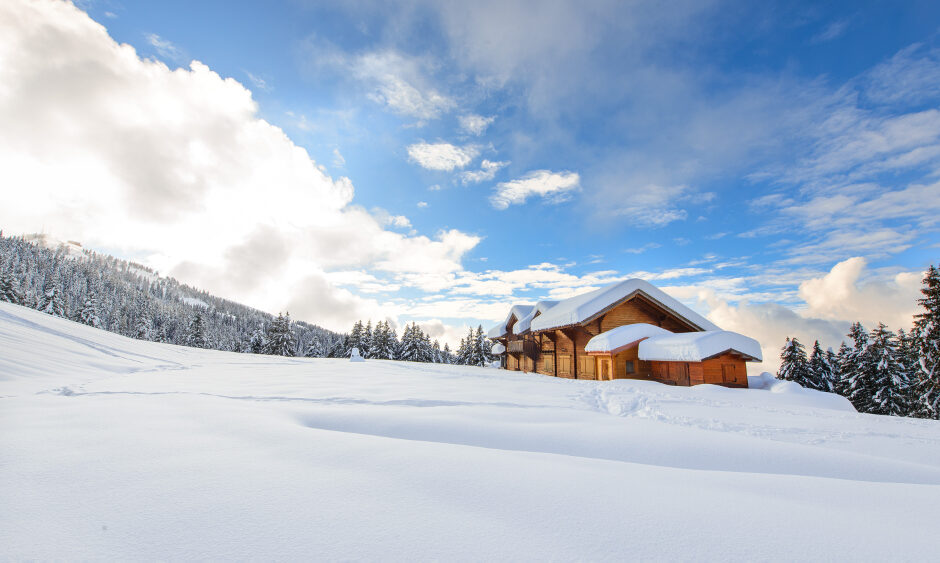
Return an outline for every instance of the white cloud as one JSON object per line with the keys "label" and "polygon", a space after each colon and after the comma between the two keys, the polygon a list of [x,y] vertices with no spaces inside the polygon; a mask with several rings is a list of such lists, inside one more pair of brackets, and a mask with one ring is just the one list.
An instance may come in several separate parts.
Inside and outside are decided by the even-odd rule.
{"label": "white cloud", "polygon": [[427,202],[423,201],[419,201],[417,204],[417,207],[420,208],[427,208],[429,204]]}
{"label": "white cloud", "polygon": [[459,116],[459,123],[462,131],[476,136],[480,136],[485,132],[489,125],[495,121],[495,116],[486,117],[474,114],[467,115]]}
{"label": "white cloud", "polygon": [[333,148],[333,162],[334,166],[340,168],[345,166],[346,162],[345,158],[341,153],[338,148]]}
{"label": "white cloud", "polygon": [[[879,322],[884,322],[893,330],[910,328],[918,307],[916,303],[923,273],[902,271],[886,276],[865,276],[865,259],[854,257],[837,264],[821,276],[804,279],[799,282],[799,300],[793,308],[770,302],[753,302],[750,296],[734,296],[706,284],[662,288],[669,294],[686,301],[695,300],[708,309],[708,318],[723,328],[753,337],[761,343],[764,363],[749,365],[749,372],[777,371],[780,352],[786,337],[795,337],[808,346],[818,339],[822,347],[837,350],[852,322],[860,321],[869,331]],[[765,296],[765,299],[780,300],[779,293]],[[756,279],[746,281],[748,286],[755,286]]]}
{"label": "white cloud", "polygon": [[[103,28],[69,3],[14,1],[0,3],[0,122],[0,186],[0,223],[7,232],[33,232],[45,227],[46,232],[132,256],[143,256],[148,265],[206,290],[271,312],[288,308],[297,317],[346,331],[353,320],[386,304],[356,296],[328,282],[330,270],[360,270],[434,276],[461,270],[461,257],[481,239],[452,229],[427,238],[388,231],[371,213],[352,204],[355,189],[347,178],[331,178],[278,128],[260,119],[250,92],[232,78],[224,79],[200,62],[172,71],[161,62],[141,59],[132,47],[115,43]],[[407,218],[391,220],[401,226]]]}
{"label": "white cloud", "polygon": [[623,197],[613,201],[608,201],[608,214],[629,219],[633,225],[640,227],[662,227],[672,222],[687,219],[687,211],[678,207],[679,203],[689,201],[692,196],[688,187],[684,185],[664,186],[653,184],[648,184],[634,189],[624,189]]}
{"label": "white cloud", "polygon": [[345,53],[330,43],[311,41],[305,46],[314,67],[337,71],[362,83],[368,88],[367,97],[373,101],[384,106],[395,114],[418,119],[421,126],[425,121],[438,118],[456,107],[455,99],[435,87],[430,77],[435,69],[435,63],[429,57],[412,57],[391,49],[355,54]]}
{"label": "white cloud", "polygon": [[568,171],[554,172],[547,170],[536,170],[519,179],[501,183],[496,186],[495,192],[490,198],[491,205],[497,209],[506,209],[511,205],[524,203],[529,197],[534,195],[543,197],[554,203],[560,202],[570,197],[571,192],[579,189],[580,177],[577,173]]}
{"label": "white cloud", "polygon": [[510,161],[492,161],[485,159],[481,162],[480,170],[476,171],[465,171],[459,175],[463,184],[476,183],[492,180],[500,169],[510,164]]}
{"label": "white cloud", "polygon": [[146,38],[148,42],[162,58],[177,62],[181,62],[183,58],[183,53],[176,45],[154,33],[146,34]]}
{"label": "white cloud", "polygon": [[261,77],[254,74],[249,71],[244,71],[249,80],[252,84],[256,88],[263,91],[270,91],[270,87],[265,80]]}
{"label": "white cloud", "polygon": [[410,159],[424,168],[432,170],[449,171],[467,166],[479,153],[479,149],[473,146],[459,147],[445,142],[431,143],[422,142],[411,145],[407,148]]}

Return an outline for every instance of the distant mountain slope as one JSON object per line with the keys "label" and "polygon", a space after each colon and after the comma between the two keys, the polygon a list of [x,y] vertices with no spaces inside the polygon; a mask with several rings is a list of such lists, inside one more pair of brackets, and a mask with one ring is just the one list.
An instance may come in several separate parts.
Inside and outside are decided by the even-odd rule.
{"label": "distant mountain slope", "polygon": [[[246,352],[252,350],[252,336],[259,340],[276,319],[272,315],[207,293],[165,277],[142,265],[89,251],[74,241],[62,243],[41,235],[22,237],[4,237],[0,231],[0,301],[10,301],[130,337],[174,344],[191,344],[192,326],[198,312],[204,337],[199,346],[220,350]],[[343,336],[306,322],[292,322],[293,355],[303,355],[309,350],[318,351],[318,355],[327,354]]]}
{"label": "distant mountain slope", "polygon": [[16,560],[179,560],[183,559],[346,560],[934,560],[940,544],[935,528],[940,502],[940,422],[852,413],[839,396],[700,386],[682,389],[644,381],[577,381],[484,368],[403,362],[278,357],[213,351],[134,340],[15,305],[0,302],[0,558]]}

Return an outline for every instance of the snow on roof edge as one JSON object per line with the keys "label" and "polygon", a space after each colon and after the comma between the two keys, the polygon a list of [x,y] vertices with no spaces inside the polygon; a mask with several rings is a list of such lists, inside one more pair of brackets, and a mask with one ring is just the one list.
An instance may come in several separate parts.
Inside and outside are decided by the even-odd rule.
{"label": "snow on roof edge", "polygon": [[681,333],[652,337],[640,342],[638,348],[638,359],[646,361],[672,361],[695,362],[701,361],[728,351],[734,351],[753,358],[757,361],[762,361],[762,352],[759,343],[754,339],[734,332],[718,330],[712,331]]}
{"label": "snow on roof edge", "polygon": [[512,306],[509,313],[503,322],[493,327],[487,331],[487,337],[492,339],[501,337],[507,334],[507,325],[514,314],[518,320],[528,315],[534,307],[533,305],[525,304],[517,304]]}
{"label": "snow on roof edge", "polygon": [[636,323],[617,327],[599,334],[590,339],[585,347],[585,352],[609,352],[643,339],[674,334],[666,329],[645,323]]}
{"label": "snow on roof edge", "polygon": [[722,330],[718,326],[645,280],[633,278],[561,301],[556,305],[533,320],[529,329],[536,331],[547,330],[581,323],[634,293],[639,292],[690,323],[704,330]]}

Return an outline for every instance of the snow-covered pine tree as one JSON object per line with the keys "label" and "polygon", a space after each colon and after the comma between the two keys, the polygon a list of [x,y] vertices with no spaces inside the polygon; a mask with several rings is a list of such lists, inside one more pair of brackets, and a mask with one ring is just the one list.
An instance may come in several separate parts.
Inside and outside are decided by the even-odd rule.
{"label": "snow-covered pine tree", "polygon": [[480,362],[473,365],[485,366],[483,367],[490,365],[494,359],[491,352],[492,344],[485,334],[482,328],[479,324],[474,335],[475,345],[475,349],[478,356],[477,360]]}
{"label": "snow-covered pine tree", "polygon": [[430,363],[433,362],[433,351],[431,342],[429,336],[418,327],[419,337],[418,341],[419,355],[419,361],[426,363]]}
{"label": "snow-covered pine tree", "polygon": [[142,340],[152,340],[153,336],[153,322],[149,300],[139,295],[135,302],[136,315],[135,330],[135,338]]}
{"label": "snow-covered pine tree", "polygon": [[788,337],[781,353],[781,364],[777,376],[778,379],[793,381],[804,387],[811,388],[815,388],[815,385],[811,378],[808,361],[804,347],[795,337],[791,339]]}
{"label": "snow-covered pine tree", "polygon": [[844,341],[840,343],[839,351],[835,356],[835,360],[829,364],[832,366],[833,374],[834,392],[843,396],[848,397],[850,384],[848,376],[849,361],[851,350]]}
{"label": "snow-covered pine tree", "polygon": [[917,353],[917,340],[915,336],[915,332],[907,333],[903,329],[899,329],[897,337],[898,350],[897,348],[898,359],[905,378],[909,382],[907,399],[908,411],[904,416],[919,416],[919,411],[921,407],[921,402],[918,394],[919,372],[919,359]]}
{"label": "snow-covered pine tree", "polygon": [[191,318],[186,338],[186,345],[191,347],[200,348],[210,348],[209,341],[207,336],[205,323],[202,312],[198,309],[195,309]]}
{"label": "snow-covered pine tree", "polygon": [[441,355],[442,355],[442,363],[447,364],[453,364],[453,356],[449,347],[449,344],[445,342]]}
{"label": "snow-covered pine tree", "polygon": [[259,354],[263,354],[265,350],[265,328],[262,322],[251,334],[247,348],[250,353]]}
{"label": "snow-covered pine tree", "polygon": [[868,334],[860,323],[856,322],[852,326],[848,335],[853,341],[853,347],[848,353],[843,366],[844,373],[843,377],[846,381],[846,396],[859,412],[874,412],[875,408],[873,400],[874,395],[877,390],[872,379],[873,372],[876,364],[869,353],[869,339]]}
{"label": "snow-covered pine tree", "polygon": [[304,351],[304,356],[318,358],[325,357],[328,351],[325,343],[318,335],[314,335],[310,340]]}
{"label": "snow-covered pine tree", "polygon": [[93,290],[87,294],[79,314],[79,321],[84,324],[97,328],[100,328],[102,323],[99,316],[98,307],[98,302],[97,293]]}
{"label": "snow-covered pine tree", "polygon": [[421,361],[421,337],[420,330],[414,322],[410,325],[406,325],[401,341],[401,346],[398,359],[405,361],[412,361],[417,362]]}
{"label": "snow-covered pine tree", "polygon": [[924,312],[915,315],[914,330],[914,337],[919,358],[918,365],[918,375],[916,383],[916,393],[919,398],[916,411],[917,415],[925,418],[940,419],[940,270],[931,264],[923,281],[921,292],[923,296],[917,303],[924,308]]}
{"label": "snow-covered pine tree", "polygon": [[817,339],[810,354],[808,363],[809,379],[812,384],[811,388],[828,392],[832,390],[832,371],[827,354],[823,352]]}
{"label": "snow-covered pine tree", "polygon": [[469,361],[469,352],[468,347],[467,338],[462,338],[455,354],[454,363],[458,365],[467,365]]}
{"label": "snow-covered pine tree", "polygon": [[432,357],[431,361],[434,363],[444,363],[443,360],[442,352],[439,341],[435,339],[432,344]]}
{"label": "snow-covered pine tree", "polygon": [[65,318],[65,306],[60,289],[58,272],[56,271],[47,276],[43,288],[43,293],[39,303],[38,310],[54,316]]}
{"label": "snow-covered pine tree", "polygon": [[883,323],[879,323],[878,327],[872,331],[869,346],[869,355],[872,366],[871,371],[871,382],[875,391],[872,396],[872,413],[897,416],[904,416],[908,413],[910,408],[908,403],[910,383],[898,356],[898,348],[896,336]]}
{"label": "snow-covered pine tree", "polygon": [[289,313],[285,314],[279,314],[277,318],[270,324],[266,336],[265,353],[270,355],[289,356],[294,356],[295,350],[295,341],[290,320]]}
{"label": "snow-covered pine tree", "polygon": [[370,319],[363,330],[360,345],[360,353],[363,358],[372,358],[372,350],[374,337],[371,319]]}
{"label": "snow-covered pine tree", "polygon": [[21,298],[17,289],[15,279],[12,273],[5,268],[0,273],[0,301],[9,302],[15,304],[21,304]]}
{"label": "snow-covered pine tree", "polygon": [[355,323],[346,343],[347,347],[344,356],[349,358],[352,348],[358,348],[361,356],[362,348],[362,342],[364,327],[360,319]]}

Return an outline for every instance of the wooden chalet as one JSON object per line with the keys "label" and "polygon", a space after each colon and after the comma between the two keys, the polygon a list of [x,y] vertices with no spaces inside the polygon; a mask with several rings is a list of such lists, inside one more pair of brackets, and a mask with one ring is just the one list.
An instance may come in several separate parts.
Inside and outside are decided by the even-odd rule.
{"label": "wooden chalet", "polygon": [[747,387],[746,361],[761,361],[760,345],[754,340],[736,333],[725,331],[644,280],[632,279],[561,301],[542,301],[532,305],[514,305],[505,321],[490,330],[488,336],[494,341],[493,352],[500,355],[503,369],[569,378],[594,380],[643,379],[684,386],[708,383],[740,387]]}

